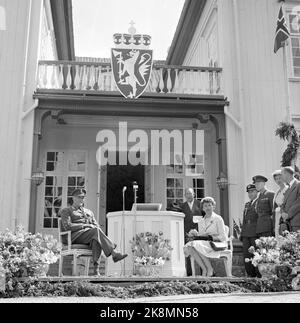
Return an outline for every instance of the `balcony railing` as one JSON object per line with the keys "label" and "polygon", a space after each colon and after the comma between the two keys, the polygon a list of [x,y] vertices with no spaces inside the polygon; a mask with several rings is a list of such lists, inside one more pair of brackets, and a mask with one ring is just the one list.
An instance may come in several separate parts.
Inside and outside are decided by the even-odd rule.
{"label": "balcony railing", "polygon": [[[118,91],[112,73],[111,63],[94,63],[70,61],[40,61],[38,72],[38,89],[47,89],[71,91],[89,91],[95,93]],[[221,84],[221,80],[222,68],[216,67],[174,66],[154,64],[150,80],[145,93],[157,93],[163,95],[173,94],[184,95],[222,95]]]}

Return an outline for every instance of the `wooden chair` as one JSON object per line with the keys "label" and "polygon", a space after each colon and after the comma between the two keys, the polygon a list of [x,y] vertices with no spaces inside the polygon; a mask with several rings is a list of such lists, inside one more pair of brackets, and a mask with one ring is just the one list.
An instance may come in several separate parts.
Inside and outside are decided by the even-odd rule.
{"label": "wooden chair", "polygon": [[[233,246],[232,241],[233,237],[231,236],[230,235],[230,231],[228,226],[225,226],[225,230],[227,238],[228,245],[228,249],[224,250],[225,251],[221,251],[220,250],[221,254],[220,258],[225,258],[225,264],[226,276],[228,277],[232,277],[232,266],[233,250]],[[196,261],[194,257],[191,257],[191,262],[192,274],[194,277],[196,272],[195,269],[195,261]]]}
{"label": "wooden chair", "polygon": [[[60,278],[62,276],[63,258],[66,256],[73,256],[73,268],[72,272],[73,276],[77,276],[78,274],[78,270],[77,266],[78,262],[78,258],[83,257],[85,257],[85,266],[84,275],[88,277],[89,271],[90,258],[92,257],[92,251],[89,247],[88,245],[80,244],[72,244],[71,241],[71,231],[62,231],[61,228],[61,219],[58,219],[58,239],[62,246],[62,248],[59,260],[59,274]],[[66,235],[67,237],[67,244],[63,244],[62,241],[62,236],[63,236]]]}

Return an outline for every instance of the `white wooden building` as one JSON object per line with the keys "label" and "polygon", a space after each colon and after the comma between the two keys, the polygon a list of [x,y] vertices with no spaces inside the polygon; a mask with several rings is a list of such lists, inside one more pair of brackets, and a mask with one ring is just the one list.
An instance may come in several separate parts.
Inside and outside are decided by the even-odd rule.
{"label": "white wooden building", "polygon": [[[194,186],[199,198],[205,195],[214,196],[218,204],[218,211],[231,226],[232,220],[240,218],[246,198],[245,186],[251,182],[252,176],[260,173],[270,178],[269,188],[275,188],[270,174],[280,166],[281,155],[286,145],[274,136],[277,125],[286,118],[286,87],[283,68],[282,48],[275,56],[273,52],[275,30],[279,7],[277,0],[186,0],[166,62],[155,65],[149,88],[141,98],[129,103],[117,92],[112,79],[110,62],[75,60],[71,0],[57,1],[43,0],[0,0],[0,17],[5,16],[5,28],[0,28],[0,79],[1,107],[0,164],[1,170],[0,201],[1,207],[0,230],[20,224],[31,231],[56,233],[57,213],[60,207],[67,205],[71,189],[85,185],[88,191],[87,206],[93,210],[102,226],[106,226],[106,213],[112,209],[115,200],[121,199],[118,185],[113,187],[113,173],[121,174],[122,170],[98,167],[95,156],[99,146],[95,139],[100,129],[118,130],[118,121],[127,122],[130,130],[138,127],[148,132],[152,129],[183,130],[199,129],[203,131],[202,152],[194,166],[203,170],[196,176],[185,176],[185,169],[165,166],[153,166],[124,170],[128,173],[141,179],[140,202],[160,202],[165,209],[171,201],[182,200],[184,187]],[[288,82],[293,122],[300,131],[300,34],[295,31],[292,36],[293,50],[289,44],[287,61],[289,78]],[[285,7],[287,19],[295,6],[300,5],[300,1],[287,1]],[[220,190],[215,180],[220,176],[228,179],[229,186]],[[167,72],[180,75],[176,83],[173,78],[159,79]],[[44,181],[39,185],[32,179],[42,173]]]}

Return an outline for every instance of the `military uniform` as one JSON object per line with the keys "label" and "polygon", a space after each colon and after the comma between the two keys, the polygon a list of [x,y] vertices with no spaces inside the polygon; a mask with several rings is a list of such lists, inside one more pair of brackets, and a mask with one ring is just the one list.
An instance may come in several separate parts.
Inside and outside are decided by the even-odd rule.
{"label": "military uniform", "polygon": [[[113,261],[116,262],[123,259],[128,255],[122,255],[114,251],[116,245],[107,237],[98,224],[92,211],[81,206],[77,207],[72,206],[62,209],[59,214],[62,221],[62,231],[71,231],[71,240],[72,244],[84,244],[89,245],[92,250],[92,254],[95,274],[99,275],[99,261],[102,249],[106,257],[113,256]],[[71,196],[77,196],[84,197],[87,192],[83,189],[75,189]],[[65,240],[61,241],[65,244]]]}
{"label": "military uniform", "polygon": [[[62,221],[62,231],[71,231],[71,238],[72,244],[84,244],[89,245],[94,250],[93,254],[93,258],[94,262],[98,262],[102,249],[107,258],[116,247],[105,234],[99,226],[94,216],[93,212],[85,208],[81,207],[76,209],[72,206],[61,210],[60,214]],[[84,227],[85,224],[89,224],[94,227]]]}
{"label": "military uniform", "polygon": [[[249,249],[251,246],[255,246],[255,240],[257,239],[257,235],[256,231],[257,225],[258,215],[256,211],[257,202],[257,198],[252,201],[246,202],[243,215],[243,221],[241,235],[241,239],[243,243],[243,253],[244,259],[249,259],[254,256],[250,253],[249,254]],[[258,273],[257,269],[249,262],[245,262],[245,268],[248,276],[253,277],[257,277]],[[251,184],[247,186],[247,193],[251,190],[255,190],[255,185]]]}
{"label": "military uniform", "polygon": [[[274,197],[275,193],[266,189],[260,192],[257,200],[256,209],[258,216],[256,232],[259,237],[266,237],[274,235],[273,220],[273,205]],[[261,181],[265,182],[269,181],[263,176],[259,175],[252,178],[254,182]]]}

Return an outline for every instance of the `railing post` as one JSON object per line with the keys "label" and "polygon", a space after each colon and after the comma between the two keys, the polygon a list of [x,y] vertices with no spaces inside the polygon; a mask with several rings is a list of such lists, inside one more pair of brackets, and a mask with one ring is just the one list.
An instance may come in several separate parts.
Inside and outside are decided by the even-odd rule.
{"label": "railing post", "polygon": [[159,86],[159,92],[162,93],[164,89],[164,85],[163,74],[163,68],[160,68],[160,76],[159,83],[158,88]]}
{"label": "railing post", "polygon": [[[42,88],[72,90],[112,91],[116,91],[116,85],[113,78],[111,65],[106,63],[62,61],[40,61],[37,72],[37,88]],[[222,90],[221,85],[222,69],[217,67],[217,62],[213,63],[211,60],[209,67],[183,66],[161,65],[160,64],[154,65],[146,91],[149,92],[160,93],[161,95],[173,93],[180,94],[201,94],[222,95]]]}

